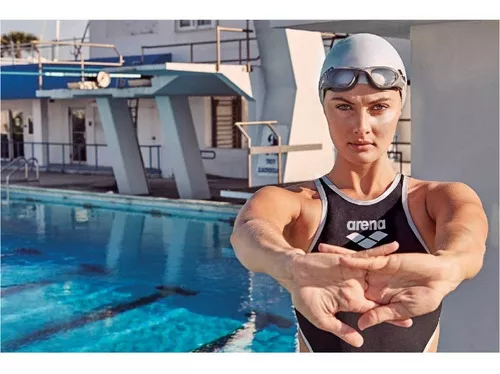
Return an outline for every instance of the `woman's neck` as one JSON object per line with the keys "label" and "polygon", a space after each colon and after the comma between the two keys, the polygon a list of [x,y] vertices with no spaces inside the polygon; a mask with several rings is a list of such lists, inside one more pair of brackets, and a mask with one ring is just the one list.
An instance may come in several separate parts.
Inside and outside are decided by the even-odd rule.
{"label": "woman's neck", "polygon": [[354,164],[343,158],[338,156],[332,169],[327,175],[331,182],[338,188],[351,197],[362,200],[368,200],[373,199],[381,195],[391,184],[394,180],[397,174],[394,170],[391,162],[387,156],[382,157],[373,163],[369,164]]}

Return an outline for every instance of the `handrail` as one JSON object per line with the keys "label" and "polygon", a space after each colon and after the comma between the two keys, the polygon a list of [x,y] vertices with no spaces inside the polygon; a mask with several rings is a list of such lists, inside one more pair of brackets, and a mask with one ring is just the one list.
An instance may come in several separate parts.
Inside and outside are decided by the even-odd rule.
{"label": "handrail", "polygon": [[[27,63],[33,63],[34,56],[34,52],[38,49],[52,49],[52,58],[45,57],[46,61],[47,60],[57,61],[54,58],[54,46],[48,45],[43,45],[38,48],[38,47],[34,45],[33,41],[25,43],[15,44],[12,42],[9,44],[0,46],[0,50],[4,56],[1,61],[11,62],[13,65]],[[17,58],[15,51],[21,50],[27,52],[29,58]],[[60,42],[69,41],[73,41],[77,40],[74,37],[70,38],[65,38],[56,40]],[[87,37],[81,39],[81,43],[89,40],[88,35]],[[75,46],[74,50],[81,49],[81,47],[77,47]],[[72,54],[74,52],[69,52]]]}
{"label": "handrail", "polygon": [[22,157],[24,156],[20,156],[12,160],[1,168],[0,171],[1,172],[3,172],[9,168],[14,164],[19,161],[26,158]]}
{"label": "handrail", "polygon": [[[202,45],[208,45],[217,44],[217,40],[211,40],[209,41],[204,41],[184,43],[176,43],[157,45],[149,45],[141,46],[141,63],[144,64],[145,60],[145,50],[150,49],[174,48],[181,47],[190,47],[190,54],[189,63],[217,63],[217,59],[213,61],[195,61],[194,54],[194,47]],[[219,62],[239,62],[241,65],[242,59],[242,42],[246,41],[248,46],[246,50],[249,50],[249,42],[258,40],[254,37],[248,38],[238,38],[218,40],[220,44],[227,43],[238,43],[238,52],[239,58],[227,59],[220,59]],[[255,57],[251,57],[248,55],[246,60],[249,62],[254,61],[258,61],[260,58],[260,54]]]}
{"label": "handrail", "polygon": [[29,181],[28,166],[30,166],[30,162],[34,164],[35,164],[36,178],[33,180],[39,180],[39,164],[38,160],[34,157],[27,159],[23,157],[19,157],[15,160],[19,160],[24,161],[24,164],[20,165],[19,165],[7,175],[6,180],[6,188],[7,202],[9,199],[9,190],[10,180],[11,176],[21,168],[24,166],[25,170],[25,179],[28,183]]}
{"label": "handrail", "polygon": [[[247,72],[251,72],[250,59],[250,39],[249,34],[254,31],[249,28],[249,20],[246,20],[246,28],[237,28],[227,27],[221,26],[217,24],[216,29],[216,40],[217,42],[216,47],[217,59],[216,66],[216,70],[218,73],[221,62],[221,54],[220,39],[220,35],[221,31],[232,32],[242,32],[246,33],[246,58],[247,62],[246,64]],[[241,55],[241,43],[240,45],[240,57]]]}
{"label": "handrail", "polygon": [[[234,124],[248,141],[248,165],[247,169],[248,175],[248,187],[252,187],[252,177],[251,173],[252,169],[252,155],[259,154],[273,153],[278,154],[278,185],[283,183],[282,177],[282,154],[290,152],[300,151],[321,150],[323,145],[321,143],[311,144],[283,145],[281,143],[281,137],[274,127],[272,125],[278,124],[278,121],[255,121],[251,122],[237,122]],[[270,146],[259,146],[253,147],[252,144],[251,138],[243,126],[253,126],[255,125],[265,125],[271,130],[278,140],[278,145]]]}
{"label": "handrail", "polygon": [[[16,142],[10,140],[1,145],[14,144],[14,149],[18,152],[24,151],[24,153],[13,153],[16,154],[22,154],[26,157],[36,157],[39,153],[37,151],[44,155],[44,160],[41,167],[47,170],[54,168],[60,169],[64,172],[66,169],[71,170],[78,170],[89,171],[90,169],[101,170],[100,167],[108,167],[108,163],[104,165],[99,161],[102,156],[101,152],[109,146],[104,143],[84,143],[62,142],[34,142],[30,141]],[[139,146],[143,155],[144,166],[152,173],[158,174],[161,169],[161,144],[140,144]],[[73,158],[70,156],[85,149],[86,155],[93,155],[92,163],[87,164],[91,159],[85,160]],[[70,161],[68,164],[68,153]]]}
{"label": "handrail", "polygon": [[[42,70],[43,64],[58,64],[81,65],[81,82],[85,81],[85,65],[90,66],[103,66],[118,67],[122,66],[124,61],[123,57],[119,52],[116,47],[112,44],[91,43],[85,42],[80,42],[72,41],[74,42],[54,41],[33,41],[32,44],[33,44],[37,54],[39,79],[39,90],[43,89],[43,72]],[[84,54],[80,54],[80,61],[62,60],[55,61],[49,60],[42,61],[39,45],[49,45],[53,46],[58,45],[67,45],[80,48],[85,47],[92,47],[113,49],[116,53],[118,58],[118,62],[103,62],[89,61],[85,62]]]}
{"label": "handrail", "polygon": [[248,186],[251,187],[252,177],[251,172],[252,158],[252,151],[251,153],[252,143],[251,138],[243,127],[244,126],[262,125],[266,125],[273,133],[277,137],[279,149],[278,150],[278,184],[282,184],[281,161],[281,136],[277,132],[271,125],[279,123],[276,121],[254,121],[252,122],[237,122],[234,124],[245,137],[248,143]]}

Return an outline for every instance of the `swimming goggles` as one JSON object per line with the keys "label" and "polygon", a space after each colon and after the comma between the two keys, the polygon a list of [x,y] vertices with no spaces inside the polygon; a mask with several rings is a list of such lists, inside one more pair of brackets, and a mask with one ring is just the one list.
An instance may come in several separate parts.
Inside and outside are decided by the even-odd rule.
{"label": "swimming goggles", "polygon": [[392,89],[396,88],[402,91],[406,84],[406,79],[401,70],[396,70],[389,67],[371,67],[363,69],[355,68],[330,68],[321,76],[319,87],[322,97],[326,90],[331,90],[339,92],[347,91],[353,88],[358,82],[362,73],[363,75],[371,86],[377,89]]}

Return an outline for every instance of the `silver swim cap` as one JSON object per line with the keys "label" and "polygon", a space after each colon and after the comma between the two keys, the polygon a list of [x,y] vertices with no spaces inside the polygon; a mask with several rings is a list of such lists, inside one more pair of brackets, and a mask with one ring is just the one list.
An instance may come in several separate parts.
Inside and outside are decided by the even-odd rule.
{"label": "silver swim cap", "polygon": [[[384,38],[372,34],[360,33],[348,37],[337,42],[328,53],[324,61],[321,71],[320,86],[319,84],[321,102],[323,103],[324,89],[332,89],[332,81],[328,81],[332,71],[339,68],[368,69],[370,74],[362,74],[356,75],[357,82],[354,78],[352,82],[369,83],[375,85],[385,78],[380,73],[384,70],[373,68],[388,68],[393,70],[399,76],[394,78],[393,87],[401,88],[402,106],[405,102],[407,89],[407,79],[404,64],[399,54],[393,46]],[[345,85],[344,87],[350,88],[351,86]]]}

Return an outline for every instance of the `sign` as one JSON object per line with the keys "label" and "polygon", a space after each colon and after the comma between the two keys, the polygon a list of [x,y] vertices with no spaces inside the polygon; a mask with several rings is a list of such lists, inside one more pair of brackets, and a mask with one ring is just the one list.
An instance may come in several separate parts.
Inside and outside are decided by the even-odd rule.
{"label": "sign", "polygon": [[[268,153],[266,154],[258,155],[257,170],[257,176],[266,176],[277,177],[278,173],[278,153]],[[261,146],[274,146],[278,145],[278,139],[270,129],[267,126],[262,133],[262,139]]]}

